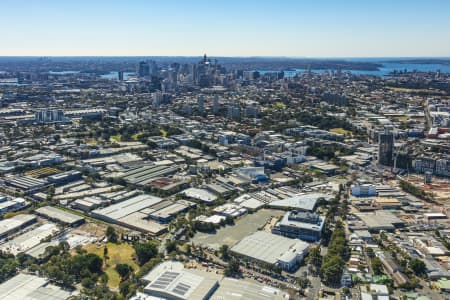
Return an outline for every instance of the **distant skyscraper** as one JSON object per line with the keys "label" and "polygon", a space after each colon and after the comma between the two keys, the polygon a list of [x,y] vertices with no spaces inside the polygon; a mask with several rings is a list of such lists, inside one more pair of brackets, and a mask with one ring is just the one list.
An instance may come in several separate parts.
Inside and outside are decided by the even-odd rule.
{"label": "distant skyscraper", "polygon": [[200,95],[199,94],[197,103],[198,105],[198,111],[201,113],[205,112],[204,111],[204,105],[205,99],[204,101],[204,96]]}
{"label": "distant skyscraper", "polygon": [[219,96],[217,95],[214,96],[213,108],[213,112],[214,114],[218,114],[219,110]]}
{"label": "distant skyscraper", "polygon": [[124,79],[124,72],[123,71],[119,71],[118,73],[118,77],[119,81],[123,81]]}
{"label": "distant skyscraper", "polygon": [[138,64],[138,68],[137,72],[139,77],[148,77],[150,74],[150,66],[147,62],[143,61]]}
{"label": "distant skyscraper", "polygon": [[379,134],[379,140],[378,159],[378,163],[383,165],[390,166],[391,166],[393,162],[394,148],[394,136],[392,132],[387,128],[385,128],[384,132],[380,133]]}

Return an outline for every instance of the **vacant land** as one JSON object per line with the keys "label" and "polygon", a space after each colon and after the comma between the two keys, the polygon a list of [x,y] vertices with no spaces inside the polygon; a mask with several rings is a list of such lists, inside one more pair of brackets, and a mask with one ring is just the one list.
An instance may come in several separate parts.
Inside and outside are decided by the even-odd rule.
{"label": "vacant land", "polygon": [[141,136],[145,133],[143,132],[139,132],[134,134],[131,136],[131,138],[133,141],[137,141],[139,138]]}
{"label": "vacant land", "polygon": [[206,233],[197,233],[192,240],[194,244],[199,244],[210,247],[214,249],[219,249],[221,245],[226,244],[230,246],[236,243],[246,236],[263,228],[267,221],[274,217],[278,217],[284,214],[284,212],[279,210],[263,209],[253,214],[246,215],[235,222],[235,225],[221,228],[214,234]]}
{"label": "vacant land", "polygon": [[333,128],[328,131],[338,134],[349,135],[353,134],[351,132],[351,131],[346,130],[342,128]]}
{"label": "vacant land", "polygon": [[[130,265],[136,273],[139,268],[133,258],[135,252],[132,246],[126,243],[116,244],[111,243],[107,243],[108,252],[107,256],[110,258],[106,260],[106,264],[103,269],[108,276],[108,286],[111,288],[116,288],[119,286],[120,280],[119,274],[115,270],[115,266],[120,263]],[[103,258],[104,251],[105,245],[91,244],[84,247],[89,253],[94,253]]]}
{"label": "vacant land", "polygon": [[121,140],[122,136],[120,134],[116,135],[110,136],[110,142],[121,142]]}

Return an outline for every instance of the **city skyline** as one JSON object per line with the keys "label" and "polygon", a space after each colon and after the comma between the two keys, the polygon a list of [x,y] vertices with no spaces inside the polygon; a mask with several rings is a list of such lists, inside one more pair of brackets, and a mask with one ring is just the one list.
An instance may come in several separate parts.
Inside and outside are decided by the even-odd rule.
{"label": "city skyline", "polygon": [[78,1],[62,2],[48,0],[37,3],[30,1],[4,1],[0,15],[0,28],[3,28],[0,56],[198,56],[204,53],[213,56],[233,56],[237,57],[260,56],[273,56],[315,58],[390,57],[450,57],[450,40],[444,38],[446,29],[450,27],[450,21],[446,16],[450,10],[450,3],[437,0],[425,3],[421,1],[406,1],[366,3],[347,1],[343,4],[330,1],[321,1],[317,3],[301,3],[294,1],[270,2],[261,3],[256,1],[212,3],[205,1],[175,1],[165,2],[161,1],[124,3],[116,1]]}

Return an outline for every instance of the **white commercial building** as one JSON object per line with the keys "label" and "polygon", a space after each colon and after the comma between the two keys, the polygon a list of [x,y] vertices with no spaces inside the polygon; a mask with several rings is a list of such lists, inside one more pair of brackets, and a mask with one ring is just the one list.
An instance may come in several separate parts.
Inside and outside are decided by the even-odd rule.
{"label": "white commercial building", "polygon": [[296,239],[292,239],[277,235],[264,231],[258,231],[244,238],[230,249],[233,253],[264,264],[276,265],[287,271],[293,271],[298,267],[309,250],[309,244],[303,241]]}
{"label": "white commercial building", "polygon": [[372,196],[376,196],[377,194],[377,190],[375,185],[371,184],[355,184],[351,186],[351,192],[353,196],[361,197],[362,196],[367,197]]}

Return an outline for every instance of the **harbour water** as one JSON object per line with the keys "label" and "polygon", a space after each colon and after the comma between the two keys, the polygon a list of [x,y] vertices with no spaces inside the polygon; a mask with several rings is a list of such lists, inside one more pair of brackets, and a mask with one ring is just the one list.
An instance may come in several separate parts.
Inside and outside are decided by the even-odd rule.
{"label": "harbour water", "polygon": [[[387,62],[379,62],[370,60],[370,62],[378,63],[382,65],[378,70],[354,70],[342,69],[343,72],[349,72],[353,74],[360,75],[386,76],[395,71],[405,71],[435,72],[439,70],[442,73],[450,73],[450,65],[437,64],[413,63]],[[288,70],[284,71],[285,77],[292,77],[298,74],[307,72],[307,69],[298,69],[294,70]],[[325,69],[312,69],[311,72],[318,73],[335,71],[337,70]],[[277,71],[265,70],[258,71],[262,74]]]}

